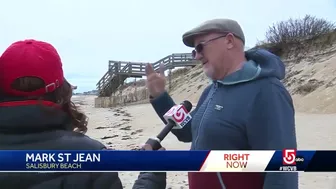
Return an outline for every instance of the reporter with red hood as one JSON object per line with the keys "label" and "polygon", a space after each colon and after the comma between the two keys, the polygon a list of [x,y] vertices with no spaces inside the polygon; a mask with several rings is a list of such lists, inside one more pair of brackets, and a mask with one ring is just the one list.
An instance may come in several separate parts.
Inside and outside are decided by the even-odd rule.
{"label": "reporter with red hood", "polygon": [[[87,126],[87,117],[76,109],[75,105],[71,102],[72,92],[72,86],[64,78],[61,59],[55,48],[50,44],[45,42],[33,40],[17,41],[9,46],[5,51],[0,58],[0,150],[102,150],[106,148],[103,144],[86,136]],[[19,189],[46,189],[122,189],[123,187],[117,173],[96,173],[50,173],[46,174],[36,173],[0,173],[0,184],[1,188]],[[151,189],[164,189],[166,186],[166,173],[142,173],[141,172],[132,189],[138,189],[142,188]],[[146,150],[151,150],[151,146],[146,146]]]}

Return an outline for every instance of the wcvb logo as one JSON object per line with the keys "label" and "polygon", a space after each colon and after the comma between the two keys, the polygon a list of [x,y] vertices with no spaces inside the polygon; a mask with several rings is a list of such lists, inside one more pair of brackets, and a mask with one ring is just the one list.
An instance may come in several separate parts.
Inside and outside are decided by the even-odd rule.
{"label": "wcvb logo", "polygon": [[300,164],[304,162],[304,158],[300,156],[297,156],[296,151],[297,153],[296,149],[284,149],[282,152],[283,161],[283,165],[296,165],[297,163]]}
{"label": "wcvb logo", "polygon": [[184,106],[180,105],[179,105],[173,115],[173,119],[178,123],[179,123],[183,122],[186,117],[187,113],[187,111]]}
{"label": "wcvb logo", "polygon": [[282,152],[283,161],[283,165],[296,165],[296,160],[295,162],[296,154],[296,150],[294,149],[284,149]]}

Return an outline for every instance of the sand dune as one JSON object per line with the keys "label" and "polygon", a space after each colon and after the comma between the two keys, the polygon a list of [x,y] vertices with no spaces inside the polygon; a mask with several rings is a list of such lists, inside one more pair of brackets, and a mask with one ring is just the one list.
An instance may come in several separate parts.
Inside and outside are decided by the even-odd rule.
{"label": "sand dune", "polygon": [[[301,112],[320,114],[331,113],[336,113],[336,43],[328,46],[328,48],[316,49],[312,47],[312,49],[307,49],[307,52],[300,56],[293,51],[292,56],[282,57],[282,59],[286,65],[286,77],[283,82],[291,94],[294,101],[296,111]],[[184,69],[172,77],[171,88],[167,83],[167,88],[174,99],[178,102],[180,102],[187,99],[193,103],[196,104],[203,90],[210,82],[203,73],[200,65],[190,69]],[[110,98],[114,103],[106,103],[111,100],[103,100],[106,106],[113,104],[122,104],[136,101],[139,102],[148,102],[148,92],[143,84],[146,82],[139,82],[135,85],[131,85],[122,90],[122,94],[118,92]],[[100,104],[98,107],[102,107]]]}

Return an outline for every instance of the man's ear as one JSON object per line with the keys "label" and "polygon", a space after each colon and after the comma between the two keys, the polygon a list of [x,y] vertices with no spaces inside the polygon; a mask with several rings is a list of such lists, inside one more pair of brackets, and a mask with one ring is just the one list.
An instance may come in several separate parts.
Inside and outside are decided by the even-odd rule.
{"label": "man's ear", "polygon": [[235,44],[235,40],[236,40],[233,34],[229,33],[230,34],[227,34],[226,38],[226,42],[227,44],[226,45],[228,49],[232,49],[233,48]]}

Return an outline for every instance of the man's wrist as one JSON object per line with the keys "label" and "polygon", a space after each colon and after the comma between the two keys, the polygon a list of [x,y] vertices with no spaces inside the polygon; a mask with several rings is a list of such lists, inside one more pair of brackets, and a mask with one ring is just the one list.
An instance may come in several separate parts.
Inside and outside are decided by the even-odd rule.
{"label": "man's wrist", "polygon": [[150,102],[151,101],[159,97],[163,94],[164,94],[165,91],[162,92],[158,94],[152,95],[150,93],[149,97]]}

